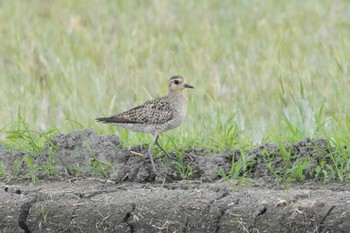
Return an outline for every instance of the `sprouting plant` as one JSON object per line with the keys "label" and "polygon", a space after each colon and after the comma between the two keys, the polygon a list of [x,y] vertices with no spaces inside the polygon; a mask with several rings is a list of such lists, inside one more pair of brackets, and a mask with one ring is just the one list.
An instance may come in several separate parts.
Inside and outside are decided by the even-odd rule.
{"label": "sprouting plant", "polygon": [[185,180],[189,179],[193,176],[194,172],[194,168],[189,164],[185,166],[183,162],[183,159],[178,162],[176,162],[177,168],[178,171],[182,179]]}
{"label": "sprouting plant", "polygon": [[331,180],[337,178],[335,177],[336,173],[333,168],[333,167],[328,164],[327,164],[326,160],[322,159],[319,163],[319,164],[314,170],[314,175],[316,179],[327,182]]}
{"label": "sprouting plant", "polygon": [[40,169],[40,165],[36,163],[32,156],[28,155],[22,159],[23,163],[24,164],[25,164],[27,169],[26,170],[25,168],[26,172],[24,176],[26,178],[31,179],[31,181],[35,183],[38,182],[38,174]]}
{"label": "sprouting plant", "polygon": [[237,137],[238,137],[239,129],[238,124],[236,123],[229,126],[228,127],[225,131],[224,138],[226,146],[229,148],[236,143]]}
{"label": "sprouting plant", "polygon": [[6,174],[6,168],[4,163],[2,161],[0,164],[0,177],[2,177],[6,176],[7,172]]}
{"label": "sprouting plant", "polygon": [[218,176],[225,178],[234,178],[245,177],[246,175],[249,171],[254,165],[254,161],[251,160],[247,157],[245,152],[243,148],[241,148],[240,151],[240,159],[236,160],[233,154],[232,157],[232,158],[230,170],[228,176],[221,168],[219,171]]}
{"label": "sprouting plant", "polygon": [[41,205],[36,207],[36,212],[38,213],[39,217],[39,227],[42,227],[42,225],[47,223],[48,221],[48,211],[45,210],[44,206]]}
{"label": "sprouting plant", "polygon": [[109,161],[102,160],[97,158],[94,152],[91,148],[86,142],[85,145],[88,150],[89,150],[89,154],[90,158],[89,165],[92,169],[95,175],[106,177],[107,177],[110,175],[110,171],[112,167],[112,163],[108,162]]}
{"label": "sprouting plant", "polygon": [[22,160],[17,158],[12,162],[13,172],[12,174],[13,178],[17,178],[19,175],[21,171],[22,167]]}
{"label": "sprouting plant", "polygon": [[228,180],[229,178],[225,171],[223,170],[225,169],[220,168],[217,174],[217,176],[223,178],[224,180]]}
{"label": "sprouting plant", "polygon": [[[230,173],[230,177],[239,177],[239,176],[244,174],[244,165],[241,163],[243,162],[235,161],[234,155],[232,158]],[[244,159],[245,156],[243,155],[242,159]]]}
{"label": "sprouting plant", "polygon": [[309,168],[310,166],[310,159],[307,157],[303,157],[305,158],[300,158],[295,161],[291,168],[288,168],[286,171],[287,181],[304,181],[305,179],[305,170]]}
{"label": "sprouting plant", "polygon": [[48,149],[47,154],[47,158],[45,163],[40,164],[40,168],[41,168],[43,175],[50,177],[55,176],[57,176],[57,173],[55,165],[56,165],[57,167],[58,163],[56,155],[58,151],[57,147],[56,146],[52,144],[51,139],[50,141],[50,146]]}
{"label": "sprouting plant", "polygon": [[215,146],[222,150],[232,149],[234,145],[238,144],[239,126],[237,122],[235,121],[234,120],[235,115],[230,116],[227,120],[222,119],[222,117],[219,117],[217,128],[217,129],[220,133],[218,137],[209,137],[215,142]]}
{"label": "sprouting plant", "polygon": [[176,154],[179,160],[175,162],[176,167],[179,174],[183,180],[185,180],[189,179],[194,175],[195,171],[195,169],[189,164],[186,165],[184,161],[184,156],[183,152],[180,151],[177,145],[172,138],[169,138],[170,141],[173,147],[175,148]]}
{"label": "sprouting plant", "polygon": [[64,168],[66,176],[76,176],[78,177],[82,175],[83,171],[83,169],[77,164],[71,164],[64,167]]}
{"label": "sprouting plant", "polygon": [[[287,150],[285,146],[281,144],[279,147],[279,152],[282,159],[283,159],[284,167],[287,168],[291,166],[291,151],[288,151]],[[291,150],[291,148],[289,149]]]}
{"label": "sprouting plant", "polygon": [[37,132],[30,129],[28,124],[24,119],[21,114],[19,110],[17,116],[17,120],[15,124],[14,130],[3,131],[6,135],[7,140],[11,142],[15,147],[20,146],[22,150],[29,150],[35,153],[39,153],[43,151],[46,142],[51,138],[54,133],[58,133],[56,129],[44,131],[42,132]]}

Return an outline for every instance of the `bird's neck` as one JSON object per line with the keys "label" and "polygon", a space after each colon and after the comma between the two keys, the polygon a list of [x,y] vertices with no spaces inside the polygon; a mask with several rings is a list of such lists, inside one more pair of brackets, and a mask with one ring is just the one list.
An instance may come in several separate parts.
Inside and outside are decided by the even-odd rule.
{"label": "bird's neck", "polygon": [[182,91],[169,91],[168,95],[173,97],[177,97],[184,98],[185,96],[184,92]]}
{"label": "bird's neck", "polygon": [[175,103],[179,103],[183,106],[182,107],[186,108],[187,104],[188,101],[186,96],[183,92],[179,91],[180,92],[170,92],[168,96],[172,99],[176,100],[173,102]]}

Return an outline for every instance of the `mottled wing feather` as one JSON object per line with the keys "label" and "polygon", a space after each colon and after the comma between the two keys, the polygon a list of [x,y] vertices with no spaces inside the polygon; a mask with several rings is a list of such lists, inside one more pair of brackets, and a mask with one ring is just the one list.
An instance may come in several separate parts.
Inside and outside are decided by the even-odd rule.
{"label": "mottled wing feather", "polygon": [[143,104],[139,106],[122,113],[116,115],[115,117],[139,123],[152,124],[162,124],[167,122],[173,118],[173,112],[169,103],[164,97],[161,97],[156,99],[148,101]]}
{"label": "mottled wing feather", "polygon": [[135,124],[139,122],[132,121],[127,119],[119,118],[115,116],[111,116],[113,117],[106,117],[96,118],[97,121],[105,123],[130,123]]}

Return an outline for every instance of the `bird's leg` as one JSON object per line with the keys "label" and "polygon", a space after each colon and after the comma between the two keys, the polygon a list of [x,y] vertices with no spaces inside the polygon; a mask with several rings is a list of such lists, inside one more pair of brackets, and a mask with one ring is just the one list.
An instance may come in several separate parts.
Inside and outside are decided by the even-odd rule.
{"label": "bird's leg", "polygon": [[155,172],[153,173],[157,173],[154,162],[152,152],[152,150],[154,146],[154,144],[157,140],[158,134],[152,141],[149,147],[148,152],[151,162],[153,171]]}
{"label": "bird's leg", "polygon": [[158,141],[158,136],[160,135],[157,135],[155,139],[155,144],[167,155],[169,159],[173,160],[177,160],[178,159],[172,156],[166,151],[165,152],[165,148],[164,150],[160,145]]}

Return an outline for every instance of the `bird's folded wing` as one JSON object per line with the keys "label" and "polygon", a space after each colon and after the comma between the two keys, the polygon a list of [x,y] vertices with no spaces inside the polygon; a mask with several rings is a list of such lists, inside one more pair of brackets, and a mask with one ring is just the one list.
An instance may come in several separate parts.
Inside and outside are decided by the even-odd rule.
{"label": "bird's folded wing", "polygon": [[171,108],[168,103],[161,101],[161,99],[154,99],[156,100],[148,101],[142,105],[139,106],[122,113],[121,113],[115,116],[119,118],[131,121],[136,123],[153,124],[162,124],[167,122],[173,118],[173,112]]}
{"label": "bird's folded wing", "polygon": [[116,116],[112,116],[110,117],[104,117],[96,118],[96,120],[100,122],[113,124],[116,123],[132,124],[136,124],[140,122],[137,122],[130,120],[122,118]]}

